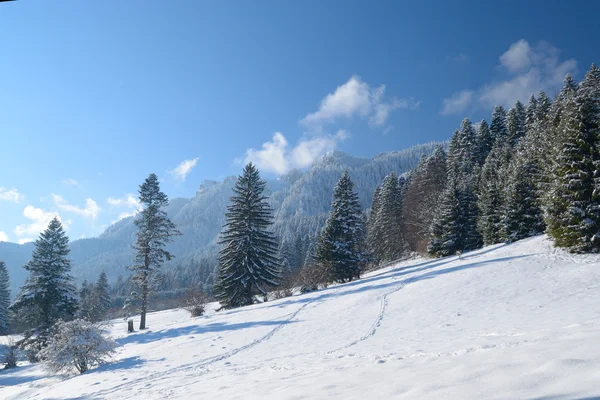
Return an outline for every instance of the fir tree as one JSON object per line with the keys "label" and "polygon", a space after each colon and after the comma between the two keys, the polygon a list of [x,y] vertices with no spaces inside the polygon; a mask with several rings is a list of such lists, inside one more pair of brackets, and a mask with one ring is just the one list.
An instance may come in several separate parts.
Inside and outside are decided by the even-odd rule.
{"label": "fir tree", "polygon": [[371,207],[368,214],[367,229],[367,244],[368,248],[377,263],[379,261],[378,256],[383,252],[380,248],[382,244],[382,227],[377,223],[378,219],[377,217],[381,206],[381,186],[376,186],[372,199]]}
{"label": "fir tree", "polygon": [[469,177],[459,185],[460,194],[459,197],[459,205],[460,217],[459,222],[461,229],[460,233],[462,246],[460,251],[468,251],[477,249],[482,246],[482,237],[477,228],[478,215],[477,196],[475,189],[475,177]]}
{"label": "fir tree", "polygon": [[594,93],[594,86],[600,91],[595,81],[598,74],[593,65],[577,92],[571,91],[565,96],[558,131],[562,144],[554,171],[555,177],[552,194],[549,200],[550,204],[547,215],[548,231],[557,246],[564,247],[574,252],[598,251],[600,247],[600,194],[596,188],[598,180],[598,167],[600,156],[598,149],[598,114],[600,107]]}
{"label": "fir tree", "polygon": [[444,191],[441,196],[441,200],[436,217],[434,218],[431,229],[431,239],[427,249],[430,254],[436,257],[442,257],[452,255],[461,250],[463,245],[461,236],[459,199],[460,193],[454,182],[450,182]]}
{"label": "fir tree", "polygon": [[506,125],[508,137],[508,143],[514,147],[523,136],[524,138],[526,131],[526,113],[523,104],[518,100],[514,107],[509,110],[506,121]]}
{"label": "fir tree", "polygon": [[542,233],[545,229],[545,225],[543,221],[543,214],[539,203],[534,180],[536,169],[535,165],[528,159],[527,155],[522,146],[518,146],[517,154],[511,161],[507,173],[507,180],[503,206],[502,207],[502,240],[506,242],[511,242]]}
{"label": "fir tree", "polygon": [[489,126],[485,120],[482,120],[479,125],[477,135],[478,148],[477,153],[477,165],[482,166],[487,156],[491,150],[494,142]]}
{"label": "fir tree", "polygon": [[97,320],[101,320],[105,317],[111,306],[110,289],[107,278],[106,274],[103,270],[93,288],[96,306],[95,307],[97,311],[96,316]]}
{"label": "fir tree", "polygon": [[153,288],[153,285],[163,263],[172,259],[173,255],[165,249],[166,245],[173,240],[173,236],[181,235],[169,218],[164,210],[169,204],[168,198],[160,189],[158,178],[155,174],[150,174],[140,186],[139,191],[139,201],[143,208],[134,221],[137,228],[136,241],[133,247],[136,253],[134,266],[129,267],[134,273],[132,281],[140,289],[140,330],[145,329],[149,297]]}
{"label": "fir tree", "polygon": [[9,283],[9,276],[8,271],[4,262],[0,260],[0,335],[4,335],[8,333],[9,319],[10,294]]}
{"label": "fir tree", "polygon": [[478,223],[478,230],[482,236],[484,245],[488,245],[498,243],[502,241],[501,228],[502,212],[503,192],[505,185],[505,174],[508,163],[510,152],[510,147],[508,144],[507,137],[501,137],[495,143],[482,168],[479,189],[478,207],[479,211]]}
{"label": "fir tree", "polygon": [[501,106],[496,106],[493,111],[490,125],[490,129],[492,137],[495,142],[508,136],[506,124],[506,119],[507,117],[505,109]]}
{"label": "fir tree", "polygon": [[30,273],[11,307],[15,312],[19,321],[29,326],[43,329],[47,329],[60,319],[69,320],[73,318],[77,307],[77,303],[74,286],[70,275],[71,263],[68,257],[70,251],[68,246],[69,240],[59,219],[55,216],[49,224],[47,228],[36,241],[31,260],[23,267]]}
{"label": "fir tree", "polygon": [[332,279],[339,282],[346,282],[359,277],[363,256],[361,252],[363,236],[363,223],[361,210],[357,195],[353,190],[354,186],[346,170],[342,175],[335,187],[332,205],[332,210],[321,233],[316,252],[317,261],[329,271]]}
{"label": "fir tree", "polygon": [[226,216],[226,223],[222,232],[220,243],[223,247],[220,252],[219,259],[218,275],[215,287],[215,295],[224,309],[248,305],[253,303],[255,293],[266,295],[269,286],[276,286],[280,277],[280,263],[277,257],[277,241],[270,229],[272,225],[272,211],[263,193],[266,183],[260,179],[259,172],[252,163],[245,166],[242,175],[238,177]]}
{"label": "fir tree", "polygon": [[378,232],[379,232],[378,244],[375,249],[377,259],[381,261],[390,261],[395,260],[401,257],[405,249],[404,241],[402,233],[403,229],[402,222],[402,189],[404,180],[400,181],[395,173],[392,172],[384,178],[381,188],[381,192],[378,209],[375,218]]}

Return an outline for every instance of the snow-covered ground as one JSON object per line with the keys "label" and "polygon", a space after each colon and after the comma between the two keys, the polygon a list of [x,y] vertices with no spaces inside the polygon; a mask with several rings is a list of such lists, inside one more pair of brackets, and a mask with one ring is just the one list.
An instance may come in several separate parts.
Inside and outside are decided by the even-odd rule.
{"label": "snow-covered ground", "polygon": [[553,248],[544,235],[513,244],[488,247],[459,257],[406,262],[371,274],[358,281],[308,294],[191,319],[185,311],[168,311],[149,314],[149,330],[127,336],[123,320],[112,327],[112,334],[121,345],[113,362],[77,377],[47,376],[39,365],[25,366],[8,372],[0,370],[0,399],[155,399],[178,398],[203,399],[451,399],[588,399],[600,395],[600,255],[570,255]]}

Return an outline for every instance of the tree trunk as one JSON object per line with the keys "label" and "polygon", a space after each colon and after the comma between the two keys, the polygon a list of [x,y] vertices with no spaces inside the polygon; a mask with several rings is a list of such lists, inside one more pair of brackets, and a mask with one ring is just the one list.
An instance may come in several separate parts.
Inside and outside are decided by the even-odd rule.
{"label": "tree trunk", "polygon": [[141,314],[140,325],[139,329],[141,330],[146,329],[146,316],[147,310],[148,288],[148,284],[146,281],[142,286],[142,295]]}
{"label": "tree trunk", "polygon": [[128,320],[128,333],[134,332],[134,327],[133,320]]}

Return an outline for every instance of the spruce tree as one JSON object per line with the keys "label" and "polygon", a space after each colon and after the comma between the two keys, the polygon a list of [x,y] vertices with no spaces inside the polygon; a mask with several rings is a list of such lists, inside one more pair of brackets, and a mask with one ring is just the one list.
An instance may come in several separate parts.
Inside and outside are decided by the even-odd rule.
{"label": "spruce tree", "polygon": [[219,254],[218,276],[215,286],[215,295],[221,304],[223,308],[233,308],[253,304],[255,294],[267,295],[268,286],[277,286],[280,278],[280,262],[277,257],[277,249],[278,245],[271,228],[273,221],[272,211],[267,201],[269,199],[263,195],[266,183],[260,178],[258,169],[250,162],[244,169],[242,175],[238,177],[226,216],[226,223],[221,234],[220,244],[224,245]]}
{"label": "spruce tree", "polygon": [[565,97],[558,129],[558,135],[562,144],[554,171],[555,175],[552,196],[547,198],[550,204],[547,215],[548,231],[557,246],[564,247],[573,252],[600,251],[600,194],[597,189],[599,160],[598,117],[600,105],[595,95],[594,87],[600,92],[599,82],[595,83],[597,72],[593,65],[577,92],[569,91]]}
{"label": "spruce tree", "polygon": [[477,149],[477,165],[482,166],[487,156],[491,150],[494,142],[489,126],[485,120],[482,120],[479,125],[477,133],[477,140],[478,144]]}
{"label": "spruce tree", "polygon": [[452,255],[461,250],[463,246],[461,234],[460,217],[460,206],[459,204],[460,194],[455,181],[451,181],[442,194],[439,207],[433,221],[431,228],[431,239],[427,249],[432,256],[441,257]]}
{"label": "spruce tree", "polygon": [[508,136],[508,133],[506,125],[506,119],[507,117],[505,109],[501,106],[496,106],[493,111],[491,120],[490,125],[490,129],[492,137],[495,142]]}
{"label": "spruce tree", "polygon": [[524,138],[526,131],[526,115],[525,108],[521,102],[518,100],[514,107],[509,110],[506,121],[506,125],[508,137],[508,141],[510,145],[514,147],[523,136]]}
{"label": "spruce tree", "polygon": [[59,219],[55,217],[51,221],[45,231],[41,233],[35,244],[31,260],[23,267],[30,273],[11,307],[15,312],[18,320],[25,325],[43,330],[48,328],[60,319],[69,320],[73,318],[77,307],[75,288],[70,275],[71,263],[68,258],[69,252],[69,240]]}
{"label": "spruce tree", "polygon": [[382,228],[378,223],[378,214],[381,207],[381,186],[378,185],[375,189],[372,199],[371,206],[368,214],[367,229],[367,245],[370,252],[376,263],[380,261],[377,257],[383,252],[382,247]]}
{"label": "spruce tree", "polygon": [[109,286],[106,273],[103,270],[93,288],[96,306],[96,317],[98,321],[105,318],[106,314],[109,310],[111,305],[110,290],[110,286]]}
{"label": "spruce tree", "polygon": [[163,263],[172,259],[173,255],[165,249],[166,245],[172,241],[174,236],[181,235],[174,224],[168,217],[164,210],[169,204],[168,197],[161,191],[158,179],[155,174],[150,174],[139,187],[139,201],[142,206],[142,210],[133,222],[137,228],[136,241],[133,246],[136,253],[134,265],[128,268],[135,272],[132,281],[139,289],[140,303],[140,330],[145,329],[149,298]]}
{"label": "spruce tree", "polygon": [[545,225],[543,221],[543,214],[540,205],[534,180],[536,172],[536,166],[529,159],[523,146],[517,145],[517,155],[511,159],[507,173],[507,179],[503,205],[502,206],[502,240],[506,242],[511,242],[542,233],[545,229]]}
{"label": "spruce tree", "polygon": [[376,229],[379,233],[378,244],[376,247],[376,258],[380,261],[390,261],[395,260],[401,257],[405,249],[403,236],[402,211],[402,189],[404,180],[400,181],[393,171],[385,177],[382,183],[379,204],[375,219]]}
{"label": "spruce tree", "polygon": [[331,212],[322,231],[317,245],[316,254],[318,263],[329,271],[332,279],[339,282],[346,282],[359,277],[363,258],[361,251],[363,238],[363,219],[357,195],[354,191],[354,186],[346,170],[335,186]]}
{"label": "spruce tree", "polygon": [[9,319],[10,294],[9,283],[9,276],[8,271],[4,262],[0,260],[0,335],[4,335],[8,333]]}
{"label": "spruce tree", "polygon": [[502,212],[502,208],[506,177],[506,171],[508,164],[510,153],[510,147],[508,143],[508,138],[501,136],[495,143],[482,168],[478,193],[479,193],[478,204],[479,213],[477,225],[485,245],[500,243],[502,240],[501,230]]}

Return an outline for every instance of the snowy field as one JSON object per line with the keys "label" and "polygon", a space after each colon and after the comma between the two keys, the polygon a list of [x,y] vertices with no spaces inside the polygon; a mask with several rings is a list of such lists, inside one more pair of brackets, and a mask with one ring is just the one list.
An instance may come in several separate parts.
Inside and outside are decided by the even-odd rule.
{"label": "snowy field", "polygon": [[121,345],[112,363],[78,376],[47,376],[39,365],[25,366],[9,372],[0,371],[0,399],[277,399],[587,399],[600,397],[600,256],[572,255],[554,249],[544,235],[509,245],[497,245],[456,257],[413,261],[375,272],[358,281],[316,292],[235,310],[190,319],[187,312],[177,310],[149,314],[149,330],[127,336],[123,320],[112,327],[112,334]]}

